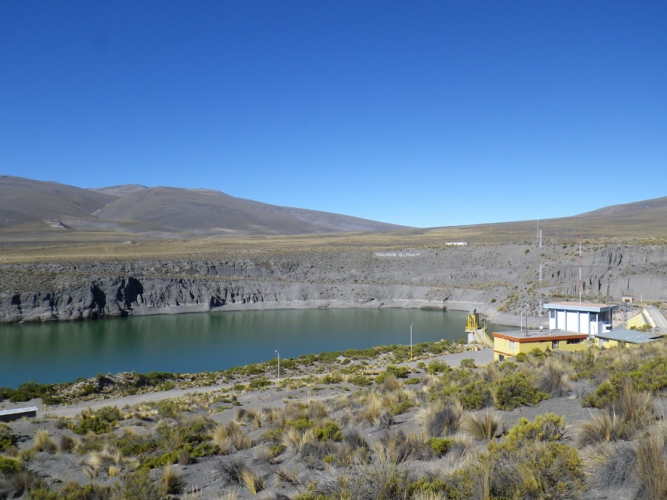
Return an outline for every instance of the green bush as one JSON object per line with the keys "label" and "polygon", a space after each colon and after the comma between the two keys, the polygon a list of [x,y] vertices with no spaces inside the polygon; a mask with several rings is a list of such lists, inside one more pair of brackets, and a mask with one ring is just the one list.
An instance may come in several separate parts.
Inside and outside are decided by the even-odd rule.
{"label": "green bush", "polygon": [[27,496],[28,500],[106,500],[111,499],[111,495],[110,488],[93,484],[81,485],[73,481],[68,481],[63,487],[58,490],[50,490],[43,486],[36,489],[31,490]]}
{"label": "green bush", "polygon": [[16,437],[13,435],[10,427],[3,423],[0,423],[0,452],[4,451],[16,443]]}
{"label": "green bush", "polygon": [[463,387],[458,396],[459,401],[465,410],[472,411],[479,410],[485,407],[490,397],[490,391],[487,383],[480,381],[475,381]]}
{"label": "green bush", "polygon": [[436,374],[436,373],[452,371],[451,367],[445,363],[435,360],[430,362],[427,366],[427,370],[429,374]]}
{"label": "green bush", "polygon": [[110,432],[117,423],[117,422],[123,418],[122,413],[115,407],[104,407],[89,415],[83,414],[81,422],[71,430],[77,434],[83,435],[91,431],[96,435]]}
{"label": "green bush", "polygon": [[361,375],[355,375],[349,379],[349,382],[355,385],[360,386],[367,386],[371,385],[371,381],[368,377]]}
{"label": "green bush", "polygon": [[490,442],[487,447],[489,453],[482,456],[478,464],[472,465],[468,472],[478,476],[484,474],[489,478],[489,498],[579,498],[585,487],[582,462],[578,455],[577,450],[558,441],[563,437],[564,419],[553,414],[537,416],[533,423],[523,418],[510,430],[506,439],[501,442]]}
{"label": "green bush", "polygon": [[460,364],[461,368],[468,369],[472,369],[476,368],[476,365],[474,359],[470,358],[466,358],[461,360]]}
{"label": "green bush", "polygon": [[494,402],[497,408],[505,411],[509,411],[523,405],[529,406],[533,406],[541,401],[550,397],[549,395],[541,391],[533,385],[526,375],[522,373],[511,373],[494,384],[493,392]]}
{"label": "green bush", "polygon": [[511,428],[506,439],[508,445],[513,444],[520,447],[522,442],[527,441],[556,441],[562,439],[565,432],[564,420],[564,416],[558,416],[552,413],[545,414],[536,416],[535,420],[531,422],[525,418],[521,418],[516,425]]}
{"label": "green bush", "polygon": [[397,378],[408,378],[409,374],[409,368],[405,366],[397,367],[399,366],[389,365],[386,370],[386,373],[389,374],[393,375]]}
{"label": "green bush", "polygon": [[525,353],[521,352],[520,352],[515,356],[515,360],[518,362],[525,362],[527,358],[527,356]]}
{"label": "green bush", "polygon": [[338,442],[343,441],[343,436],[340,427],[335,422],[331,421],[326,423],[323,427],[318,427],[314,429],[314,433],[316,438],[320,441],[328,440],[332,440]]}
{"label": "green bush", "polygon": [[20,461],[0,455],[0,474],[7,474],[14,473],[20,471],[23,467]]}
{"label": "green bush", "polygon": [[433,437],[427,440],[427,444],[431,447],[438,456],[442,456],[446,454],[449,450],[453,442],[452,439]]}
{"label": "green bush", "polygon": [[249,386],[252,389],[256,389],[265,387],[273,384],[274,383],[264,377],[250,381]]}

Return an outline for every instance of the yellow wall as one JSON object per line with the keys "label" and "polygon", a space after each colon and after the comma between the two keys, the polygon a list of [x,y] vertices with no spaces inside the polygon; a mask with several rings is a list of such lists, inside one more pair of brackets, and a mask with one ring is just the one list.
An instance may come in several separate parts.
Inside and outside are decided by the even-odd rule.
{"label": "yellow wall", "polygon": [[656,325],[648,310],[644,308],[641,313],[634,316],[625,322],[625,327],[628,329],[634,328],[639,329],[646,326],[651,327],[656,327]]}
{"label": "yellow wall", "polygon": [[583,338],[580,344],[568,344],[566,340],[558,340],[558,348],[553,348],[551,339],[547,341],[523,342],[514,342],[514,348],[510,348],[510,340],[498,337],[494,337],[494,358],[497,362],[502,354],[506,357],[515,356],[519,353],[523,353],[528,354],[536,348],[543,351],[550,350],[555,350],[572,352],[588,350],[589,345],[589,341]]}
{"label": "yellow wall", "polygon": [[596,338],[596,346],[600,348],[600,349],[604,349],[621,346],[627,348],[636,347],[640,344],[636,344],[625,342],[621,342],[614,340],[609,340],[606,342],[600,338]]}

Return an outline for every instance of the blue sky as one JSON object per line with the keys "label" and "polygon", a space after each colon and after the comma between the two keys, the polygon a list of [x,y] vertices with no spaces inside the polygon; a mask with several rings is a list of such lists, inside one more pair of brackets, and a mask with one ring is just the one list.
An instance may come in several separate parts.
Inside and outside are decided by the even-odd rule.
{"label": "blue sky", "polygon": [[667,195],[667,2],[531,1],[522,2],[428,1],[194,1],[35,2],[28,0],[0,1],[0,173],[89,187],[131,183],[217,189],[232,195],[275,204],[329,211],[412,226],[429,227],[568,216],[605,206]]}

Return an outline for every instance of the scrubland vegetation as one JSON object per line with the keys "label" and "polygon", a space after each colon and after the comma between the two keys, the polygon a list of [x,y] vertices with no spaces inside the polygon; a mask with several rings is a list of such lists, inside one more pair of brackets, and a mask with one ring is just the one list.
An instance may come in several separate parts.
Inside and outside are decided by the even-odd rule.
{"label": "scrubland vegetation", "polygon": [[[479,367],[471,360],[464,360],[459,369],[426,357],[428,352],[445,352],[442,343],[420,345],[419,354],[425,358],[414,365],[400,364],[408,358],[399,348],[333,354],[285,361],[292,372],[278,383],[268,377],[272,365],[238,368],[223,375],[228,384],[221,389],[127,407],[85,410],[73,418],[48,416],[39,420],[0,424],[0,498],[62,499],[247,498],[287,498],[303,500],[353,499],[598,498],[592,495],[610,493],[613,498],[663,498],[667,496],[667,431],[662,394],[667,386],[667,344],[657,343],[635,349],[590,350],[584,353],[535,353],[513,360]],[[197,380],[221,379],[222,375],[199,374]]]}

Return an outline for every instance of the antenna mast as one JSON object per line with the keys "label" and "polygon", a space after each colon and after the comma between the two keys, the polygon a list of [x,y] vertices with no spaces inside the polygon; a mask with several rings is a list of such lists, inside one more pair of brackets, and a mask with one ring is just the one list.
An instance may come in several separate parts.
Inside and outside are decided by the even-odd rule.
{"label": "antenna mast", "polygon": [[578,284],[579,300],[580,305],[582,301],[582,284],[583,286],[582,279],[582,234],[580,231],[579,240],[579,282]]}
{"label": "antenna mast", "polygon": [[[538,286],[539,302],[538,315],[541,320],[542,314],[542,308],[543,304],[542,295],[543,266],[542,261],[542,230],[538,229],[538,250],[540,258],[539,269],[539,288]],[[538,228],[539,226],[539,220],[538,222]]]}

